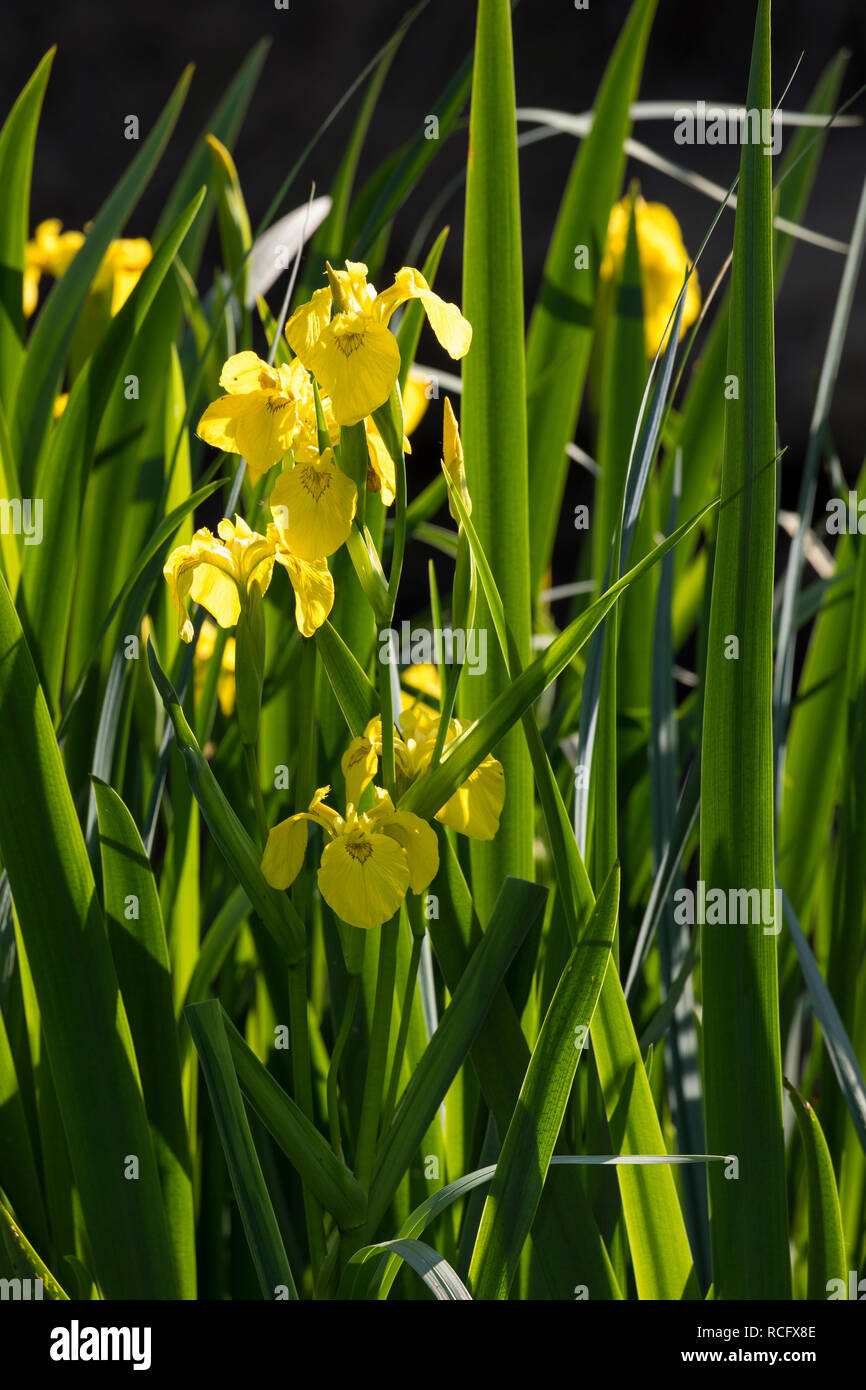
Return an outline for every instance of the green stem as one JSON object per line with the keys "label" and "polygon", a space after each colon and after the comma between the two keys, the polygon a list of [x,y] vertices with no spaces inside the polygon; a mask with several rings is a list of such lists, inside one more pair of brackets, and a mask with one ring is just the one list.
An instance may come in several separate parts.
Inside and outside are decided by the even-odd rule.
{"label": "green stem", "polygon": [[356,1176],[361,1186],[368,1191],[372,1174],[381,1110],[389,1043],[396,971],[399,915],[382,927],[374,1005],[355,1165]]}
{"label": "green stem", "polygon": [[327,1078],[327,1106],[329,1126],[332,1148],[338,1156],[343,1157],[339,1118],[338,1093],[339,1068],[354,1018],[357,1004],[360,977],[355,975],[350,977],[348,993],[342,1019],[332,1053]]}
{"label": "green stem", "polygon": [[255,749],[252,745],[244,745],[244,759],[252,795],[258,834],[263,849],[267,841],[269,830],[258,770],[257,759]]}
{"label": "green stem", "polygon": [[381,1124],[380,1137],[384,1137],[390,1127],[396,1105],[397,1094],[411,1017],[412,1008],[424,936],[414,936],[405,988],[398,1034],[396,1042],[390,1081]]}
{"label": "green stem", "polygon": [[381,708],[382,738],[382,775],[385,788],[396,803],[396,771],[395,767],[393,699],[391,678],[393,651],[389,650],[389,661],[379,663],[379,688]]}

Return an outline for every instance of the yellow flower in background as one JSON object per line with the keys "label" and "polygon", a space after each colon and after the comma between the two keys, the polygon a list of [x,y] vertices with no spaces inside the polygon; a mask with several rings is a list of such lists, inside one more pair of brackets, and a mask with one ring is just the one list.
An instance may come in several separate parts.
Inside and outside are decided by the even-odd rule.
{"label": "yellow flower in background", "polygon": [[197,529],[190,543],[176,548],[169,556],[163,571],[178,613],[180,638],[187,643],[193,640],[194,629],[186,602],[190,598],[204,607],[221,627],[228,629],[236,625],[249,590],[255,584],[264,595],[271,581],[276,550],[272,541],[252,531],[242,517],[236,516],[235,524],[224,518],[219,524],[216,538],[208,528]]}
{"label": "yellow flower in background", "polygon": [[[634,206],[642,289],[647,355],[653,359],[665,333],[669,318],[683,285],[690,262],[676,217],[664,204],[648,203],[641,197],[636,197]],[[603,281],[612,281],[619,271],[624,257],[628,228],[630,198],[623,198],[612,210],[608,226],[606,246],[600,274]],[[690,277],[684,303],[680,334],[681,338],[697,318],[702,300],[696,270]]]}
{"label": "yellow flower in background", "polygon": [[427,393],[429,384],[428,377],[414,363],[409,370],[403,395],[404,425],[405,434],[410,437],[418,427],[429,405],[430,398]]}
{"label": "yellow flower in background", "polygon": [[62,222],[58,219],[47,219],[37,226],[33,238],[25,244],[25,264],[23,282],[23,307],[25,316],[30,317],[37,307],[40,277],[45,273],[59,279],[85,240],[83,233],[72,231],[62,233]]}
{"label": "yellow flower in background", "polygon": [[447,303],[433,292],[419,271],[404,266],[396,275],[393,286],[379,294],[367,282],[365,264],[347,261],[345,271],[336,271],[328,264],[329,286],[316,291],[308,303],[297,308],[285,328],[286,338],[296,355],[313,374],[329,397],[338,425],[356,424],[386,402],[400,373],[400,348],[387,326],[396,308],[411,299],[419,300],[439,342],[455,359],[464,357],[470,345],[472,329],[456,305]]}
{"label": "yellow flower in background", "polygon": [[226,452],[240,454],[246,459],[251,481],[256,482],[288,453],[306,456],[318,454],[313,391],[308,375],[298,360],[274,368],[251,351],[244,351],[229,358],[222,368],[219,383],[227,393],[207,407],[197,426],[197,434],[207,443]]}
{"label": "yellow flower in background", "polygon": [[152,258],[152,249],[149,241],[144,238],[115,240],[111,242],[101,263],[91,289],[91,293],[108,295],[111,315],[115,316],[123,306]]}
{"label": "yellow flower in background", "polygon": [[[230,717],[235,707],[236,693],[235,674],[236,646],[235,637],[228,637],[224,644],[217,684],[217,696],[221,711],[226,718]],[[214,653],[218,629],[214,623],[207,618],[202,626],[194,653],[193,679],[195,701],[200,699],[204,685],[208,664]]]}
{"label": "yellow flower in background", "polygon": [[272,887],[285,890],[293,883],[301,869],[307,845],[308,822],[320,825],[328,839],[318,869],[318,885],[323,898],[342,921],[362,929],[374,929],[389,920],[398,910],[408,890],[419,893],[427,887],[438,870],[439,859],[437,837],[428,823],[411,813],[396,811],[388,794],[380,788],[375,788],[375,804],[370,811],[361,814],[349,803],[345,818],[323,803],[330,789],[326,787],[317,790],[307,812],[297,813],[271,829],[260,865],[265,878]]}
{"label": "yellow flower in background", "polygon": [[338,468],[332,449],[328,448],[321,456],[316,456],[307,461],[297,461],[291,470],[281,473],[274,486],[269,503],[278,535],[288,549],[300,559],[311,561],[330,555],[346,541],[349,535],[357,504],[357,490],[351,479]]}
{"label": "yellow flower in background", "polygon": [[[505,780],[502,764],[489,753],[434,817],[443,824],[471,838],[488,841],[496,836],[505,796]],[[394,739],[398,793],[429,768],[434,750],[441,717],[418,700],[403,711],[399,720],[400,733]],[[357,805],[365,789],[376,775],[382,748],[382,727],[380,718],[374,718],[366,727],[363,735],[354,739],[343,757],[341,766],[346,782],[347,801]],[[443,752],[468,727],[456,719],[449,721]]]}
{"label": "yellow flower in background", "polygon": [[[441,700],[442,694],[440,677],[438,667],[431,663],[415,663],[406,668],[402,676],[402,682],[408,688],[437,701]],[[404,697],[404,708],[409,708],[415,701],[413,696]]]}
{"label": "yellow flower in background", "polygon": [[59,394],[54,401],[52,411],[54,420],[58,420],[63,414],[67,406],[69,398],[69,392]]}

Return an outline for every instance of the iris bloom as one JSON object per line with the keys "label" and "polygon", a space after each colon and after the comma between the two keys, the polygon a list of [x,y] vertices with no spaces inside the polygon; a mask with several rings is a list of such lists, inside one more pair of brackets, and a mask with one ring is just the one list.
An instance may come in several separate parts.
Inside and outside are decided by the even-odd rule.
{"label": "iris bloom", "polygon": [[255,482],[287,454],[307,458],[318,453],[314,396],[309,377],[299,361],[273,368],[250,350],[229,357],[222,369],[218,383],[227,393],[208,406],[197,427],[197,433],[205,442],[226,452],[241,454],[246,459],[251,479]]}
{"label": "iris bloom", "polygon": [[[646,203],[642,197],[636,197],[634,205],[642,290],[647,356],[654,359],[690,264],[677,220],[669,208],[659,203]],[[617,275],[624,258],[629,218],[629,199],[625,198],[614,206],[610,216],[604,257],[601,268],[601,279],[611,281]],[[694,270],[689,280],[683,308],[680,334],[681,338],[699,315],[701,297],[697,274]]]}
{"label": "iris bloom", "polygon": [[[496,834],[505,797],[505,780],[502,765],[491,755],[486,756],[434,817],[447,826],[474,839],[491,840]],[[400,733],[394,740],[398,794],[429,767],[435,746],[440,720],[438,715],[417,701],[400,715]],[[363,735],[354,739],[342,760],[347,800],[357,804],[364,790],[376,775],[382,748],[381,718],[375,718],[366,727]],[[443,752],[467,727],[453,718],[449,723]]]}
{"label": "iris bloom", "polygon": [[335,271],[328,265],[330,285],[314,292],[310,301],[297,309],[285,327],[286,338],[296,355],[313,374],[329,397],[338,425],[357,424],[387,401],[399,375],[401,353],[388,325],[395,309],[412,298],[420,301],[438,341],[455,360],[463,357],[470,346],[472,329],[455,304],[445,302],[433,292],[419,271],[404,266],[397,274],[393,285],[378,295],[367,281],[365,264],[347,261],[345,271]]}
{"label": "iris bloom", "polygon": [[111,316],[115,316],[123,306],[152,258],[152,248],[147,238],[118,239],[111,242],[104,256],[91,289],[91,294],[103,294],[107,297]]}
{"label": "iris bloom", "polygon": [[387,792],[376,787],[374,808],[362,814],[349,804],[344,818],[323,802],[331,788],[318,788],[307,812],[297,813],[271,829],[260,866],[270,886],[284,890],[293,883],[301,869],[307,845],[307,822],[319,824],[328,839],[318,870],[318,885],[323,898],[342,921],[361,929],[374,929],[395,915],[409,889],[418,894],[428,886],[439,868],[438,840],[431,826],[415,814],[396,811]]}
{"label": "iris bloom", "polygon": [[302,636],[311,636],[324,622],[332,607],[334,596],[333,579],[323,558],[308,562],[293,555],[273,526],[269,526],[267,537],[255,532],[237,515],[234,524],[225,518],[219,524],[217,538],[206,527],[196,531],[190,544],[177,547],[168,558],[163,571],[178,613],[178,632],[184,642],[193,641],[194,629],[187,606],[188,599],[201,604],[221,627],[228,629],[235,626],[254,585],[263,596],[270,584],[275,561],[286,568],[295,593],[296,621]]}
{"label": "iris bloom", "polygon": [[40,277],[45,273],[59,279],[84,241],[83,233],[73,231],[61,232],[62,222],[57,219],[48,219],[37,225],[33,239],[26,242],[23,284],[23,307],[25,316],[30,317],[37,307]]}

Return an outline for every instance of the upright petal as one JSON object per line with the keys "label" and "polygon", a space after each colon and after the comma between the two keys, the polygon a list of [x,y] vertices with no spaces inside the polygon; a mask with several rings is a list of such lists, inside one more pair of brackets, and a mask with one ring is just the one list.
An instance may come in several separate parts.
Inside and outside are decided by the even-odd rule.
{"label": "upright petal", "polygon": [[265,361],[252,351],[243,351],[230,357],[224,364],[220,374],[219,385],[230,394],[234,395],[273,388],[276,374]]}
{"label": "upright petal", "polygon": [[314,292],[310,300],[297,308],[288,321],[285,328],[285,336],[293,351],[305,366],[310,366],[308,358],[329,321],[332,300],[330,287],[325,287]]}
{"label": "upright petal", "polygon": [[378,751],[367,737],[355,737],[342,757],[341,768],[345,781],[347,803],[357,808],[364,790],[374,778],[378,769]]}

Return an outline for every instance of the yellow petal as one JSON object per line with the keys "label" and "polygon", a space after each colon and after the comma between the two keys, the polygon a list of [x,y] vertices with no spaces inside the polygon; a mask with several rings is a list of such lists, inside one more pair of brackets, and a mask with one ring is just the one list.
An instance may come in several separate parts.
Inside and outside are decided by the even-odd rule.
{"label": "yellow petal", "polygon": [[290,817],[270,830],[261,862],[261,869],[266,880],[273,888],[285,890],[293,883],[302,867],[308,836],[306,812]]}
{"label": "yellow petal", "polygon": [[502,765],[489,755],[473,772],[436,815],[437,820],[455,830],[475,839],[489,840],[495,837],[499,827],[499,821],[505,797],[505,779]]}
{"label": "yellow petal", "polygon": [[258,390],[273,388],[276,375],[266,362],[252,351],[243,351],[230,357],[223,366],[220,374],[219,385],[230,394],[242,394]]}
{"label": "yellow petal", "polygon": [[355,485],[336,465],[332,449],[327,449],[322,456],[311,462],[297,463],[294,468],[278,477],[270,498],[270,505],[277,531],[284,546],[294,557],[309,561],[322,559],[337,550],[348,538],[356,508],[357,496]]}
{"label": "yellow petal", "polygon": [[310,366],[308,358],[329,321],[331,308],[331,288],[325,287],[314,292],[310,301],[300,306],[289,319],[285,328],[285,336],[293,351],[305,366]]}
{"label": "yellow petal", "polygon": [[40,269],[33,265],[26,265],[23,274],[23,310],[25,317],[30,317],[36,309],[38,302],[39,285],[41,277]]}
{"label": "yellow petal", "polygon": [[397,307],[410,298],[419,299],[433,331],[440,344],[452,358],[459,359],[465,355],[471,345],[472,329],[456,304],[444,301],[432,291],[420,271],[410,267],[404,267],[396,274],[394,286],[377,297],[376,310],[381,321],[386,324]]}
{"label": "yellow petal", "polygon": [[[461,499],[467,512],[471,513],[471,501],[467,487],[463,449],[456,420],[450,401],[447,396],[444,403],[443,422],[443,461],[445,468]],[[455,521],[459,523],[459,517],[456,513],[456,509],[449,495],[449,511]]]}
{"label": "yellow petal", "polygon": [[208,407],[198,424],[197,433],[205,442],[225,451],[242,454],[247,462],[251,480],[255,482],[280,460],[290,448],[297,417],[294,404],[281,394],[269,391],[246,391],[242,395],[225,395]]}
{"label": "yellow petal", "polygon": [[364,790],[374,778],[378,769],[378,752],[367,737],[355,737],[341,760],[341,768],[345,780],[347,804],[358,808]]}
{"label": "yellow petal", "polygon": [[427,394],[427,377],[413,365],[410,369],[403,394],[404,425],[405,433],[409,438],[417,428],[426,411],[429,404],[429,398]]}
{"label": "yellow petal", "polygon": [[318,873],[318,885],[323,898],[342,921],[362,929],[373,929],[388,921],[398,910],[408,888],[410,875],[407,854],[395,841],[387,835],[356,830],[337,837],[325,848]]}
{"label": "yellow petal", "polygon": [[420,893],[426,888],[438,872],[439,862],[439,849],[436,833],[427,821],[410,812],[396,812],[380,823],[383,833],[393,838],[405,850],[409,864],[410,886],[413,893]]}
{"label": "yellow petal", "polygon": [[441,683],[438,667],[430,663],[416,663],[407,667],[402,676],[403,683],[410,688],[438,701],[441,697]]}
{"label": "yellow petal", "polygon": [[[236,621],[240,606],[236,585],[231,577],[231,561],[228,553],[207,528],[200,528],[194,535],[190,543],[176,548],[168,557],[163,572],[178,614],[178,632],[184,643],[192,641],[194,629],[187,610],[187,598],[191,596],[199,601],[199,592],[208,585],[200,583],[194,593],[193,587],[202,567],[206,566],[211,572],[214,582],[211,600],[226,616],[236,609],[232,622]],[[209,602],[204,602],[209,612],[217,618]],[[223,570],[215,568],[215,561],[224,566]],[[232,626],[230,621],[223,626]]]}
{"label": "yellow petal", "polygon": [[394,462],[373,421],[368,417],[364,423],[371,468],[377,484],[373,489],[380,493],[383,504],[387,507],[394,502],[396,495],[396,472]]}
{"label": "yellow petal", "polygon": [[227,629],[235,626],[240,615],[241,605],[236,582],[213,564],[201,561],[193,572],[188,594],[192,599],[206,608],[220,626]]}
{"label": "yellow petal", "polygon": [[[330,614],[334,600],[334,583],[325,559],[310,562],[299,559],[279,547],[274,558],[286,569],[295,594],[295,616],[297,626],[302,636],[310,637],[320,628]],[[269,535],[276,529],[269,527]]]}
{"label": "yellow petal", "polygon": [[335,420],[340,426],[356,424],[386,402],[399,374],[400,354],[396,340],[385,325],[361,313],[339,314],[324,330],[305,360],[330,398]]}

